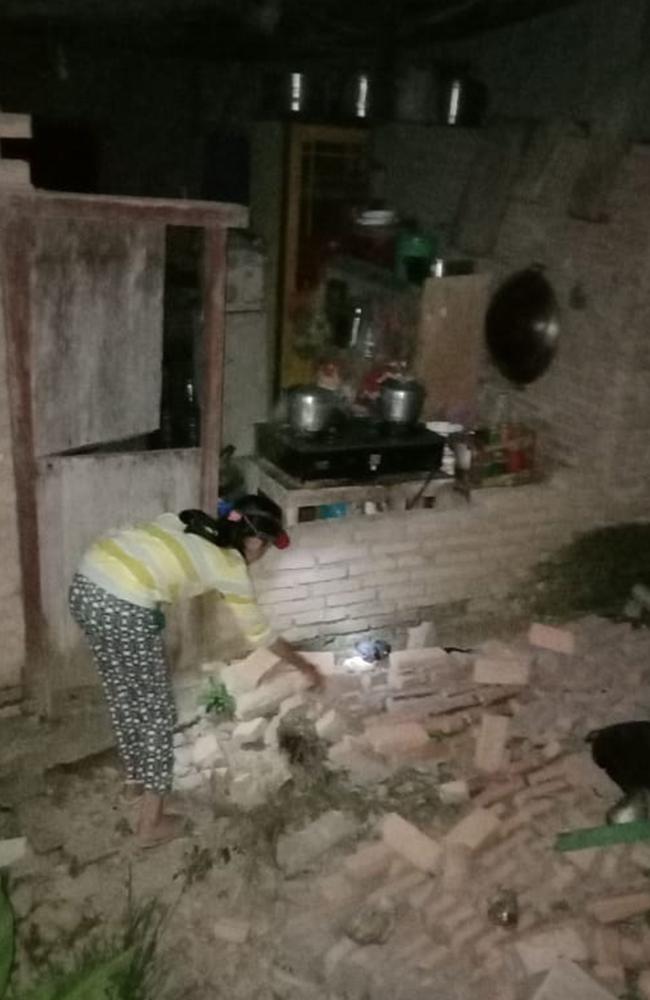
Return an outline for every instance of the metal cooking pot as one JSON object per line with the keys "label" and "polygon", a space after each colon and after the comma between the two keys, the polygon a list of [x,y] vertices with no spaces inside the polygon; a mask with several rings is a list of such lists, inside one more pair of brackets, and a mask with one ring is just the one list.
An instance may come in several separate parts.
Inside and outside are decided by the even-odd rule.
{"label": "metal cooking pot", "polygon": [[380,411],[383,420],[394,425],[409,426],[415,424],[420,416],[425,396],[425,391],[422,385],[414,380],[404,380],[389,378],[382,383],[380,391]]}
{"label": "metal cooking pot", "polygon": [[293,430],[300,433],[313,434],[321,432],[326,429],[332,421],[336,407],[336,396],[331,391],[317,386],[305,385],[292,386],[288,391],[288,412],[289,422]]}

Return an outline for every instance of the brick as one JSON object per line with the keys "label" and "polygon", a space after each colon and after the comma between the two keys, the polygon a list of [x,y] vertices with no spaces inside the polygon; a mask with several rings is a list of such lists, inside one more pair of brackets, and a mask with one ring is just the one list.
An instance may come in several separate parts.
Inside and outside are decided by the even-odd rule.
{"label": "brick", "polygon": [[393,853],[387,845],[382,842],[378,842],[362,846],[353,854],[344,859],[343,865],[346,874],[356,881],[368,881],[384,876],[393,857]]}
{"label": "brick", "polygon": [[305,599],[290,600],[285,602],[279,603],[273,606],[273,613],[279,615],[287,614],[294,617],[299,614],[316,611],[325,607],[325,599],[321,597],[310,597]]}
{"label": "brick", "polygon": [[258,648],[246,658],[222,669],[220,675],[220,680],[234,697],[255,690],[260,682],[268,672],[272,670],[280,661],[278,657],[265,648]]}
{"label": "brick", "polygon": [[[322,608],[298,614],[296,614],[292,619],[297,626],[322,625],[325,623],[330,623],[341,622],[347,618],[347,608]],[[323,634],[326,630],[322,628],[316,628],[313,634],[316,636]],[[275,624],[276,619],[272,616],[272,623]],[[299,636],[295,638],[306,638],[309,636]]]}
{"label": "brick", "polygon": [[198,738],[195,742],[192,748],[192,760],[195,766],[199,768],[204,768],[221,765],[226,761],[216,734],[208,733]]}
{"label": "brick", "polygon": [[283,551],[275,555],[275,564],[278,569],[283,570],[303,569],[313,567],[316,563],[315,557],[310,553],[306,552],[292,546],[291,551]]}
{"label": "brick", "polygon": [[296,671],[290,671],[252,691],[244,694],[236,700],[236,712],[238,720],[245,721],[261,716],[268,716],[276,713],[284,700],[308,688],[308,682],[306,678]]}
{"label": "brick", "polygon": [[568,924],[563,927],[557,927],[540,931],[532,934],[514,944],[514,950],[528,975],[532,976],[549,970],[561,959],[568,959],[578,962],[585,962],[589,960],[589,951],[582,937],[574,926]]}
{"label": "brick", "polygon": [[645,913],[650,910],[650,892],[638,892],[606,897],[588,902],[585,908],[587,913],[603,924],[617,923]]}
{"label": "brick", "polygon": [[[298,586],[291,588],[286,588],[266,590],[260,593],[258,599],[258,603],[265,607],[282,604],[285,604],[290,601],[306,598],[310,596],[309,588],[305,586]],[[325,584],[320,586],[326,586]]]}
{"label": "brick", "polygon": [[504,716],[484,713],[481,718],[480,728],[476,742],[474,760],[478,770],[488,773],[494,773],[502,770],[506,762],[507,753],[506,748],[509,732],[510,720]]}
{"label": "brick", "polygon": [[336,743],[344,736],[348,728],[346,721],[335,709],[329,709],[316,723],[316,731],[319,738],[328,743]]}
{"label": "brick", "polygon": [[373,600],[377,595],[376,587],[367,589],[349,590],[331,595],[326,598],[326,605],[329,607],[346,605],[346,606],[359,604]]}
{"label": "brick", "polygon": [[216,921],[213,926],[213,933],[216,938],[221,941],[232,944],[244,944],[247,940],[250,934],[250,925],[248,921],[237,919],[222,918]]}
{"label": "brick", "polygon": [[435,873],[438,869],[440,861],[441,850],[438,844],[396,813],[392,813],[385,816],[382,825],[382,836],[384,841],[392,850],[419,870],[429,873]]}
{"label": "brick", "polygon": [[263,740],[266,729],[268,724],[266,719],[259,717],[248,721],[239,723],[235,728],[232,735],[232,741],[241,746],[245,746],[257,743]]}
{"label": "brick", "polygon": [[614,995],[602,987],[590,976],[572,961],[560,959],[549,972],[543,982],[532,996],[531,1000],[615,1000]]}
{"label": "brick", "polygon": [[596,927],[594,930],[591,943],[591,959],[595,964],[606,965],[620,965],[622,956],[621,949],[621,940],[620,935],[617,929],[609,927]]}
{"label": "brick", "polygon": [[442,804],[447,805],[461,805],[468,801],[470,797],[470,791],[467,781],[463,780],[457,780],[443,783],[437,787],[438,795]]}
{"label": "brick", "polygon": [[482,847],[491,836],[495,834],[500,825],[499,819],[488,810],[477,807],[452,828],[445,838],[445,843],[458,844],[463,844],[473,851]]}
{"label": "brick", "polygon": [[338,874],[334,874],[320,880],[319,885],[320,896],[329,904],[336,907],[346,906],[355,898],[358,891],[358,886],[348,878]]}
{"label": "brick", "polygon": [[452,844],[446,843],[443,848],[441,881],[443,892],[456,893],[468,882],[470,868],[470,851],[464,844]]}
{"label": "brick", "polygon": [[430,745],[430,739],[426,730],[418,722],[406,722],[396,724],[376,725],[366,729],[365,738],[373,751],[383,756],[393,757],[419,750]]}
{"label": "brick", "polygon": [[276,859],[280,868],[289,876],[309,869],[313,862],[333,847],[354,834],[356,830],[356,823],[342,812],[332,810],[325,813],[301,830],[294,833],[283,834],[278,839],[276,850]]}
{"label": "brick", "polygon": [[474,798],[474,803],[479,806],[488,807],[500,802],[515,795],[525,787],[523,779],[514,779],[509,781],[495,783],[491,784]]}
{"label": "brick", "polygon": [[499,660],[481,656],[476,659],[473,674],[473,681],[478,684],[503,685],[510,686],[525,685],[529,682],[530,668],[529,662],[525,659],[504,658]]}
{"label": "brick", "polygon": [[317,552],[317,560],[319,565],[325,565],[333,563],[345,563],[356,559],[360,559],[368,555],[368,546],[360,544],[359,545],[341,546],[335,546],[325,549],[319,549]]}
{"label": "brick", "polygon": [[566,655],[572,655],[575,650],[575,638],[573,634],[567,630],[535,623],[530,628],[528,635],[528,640],[530,645]]}

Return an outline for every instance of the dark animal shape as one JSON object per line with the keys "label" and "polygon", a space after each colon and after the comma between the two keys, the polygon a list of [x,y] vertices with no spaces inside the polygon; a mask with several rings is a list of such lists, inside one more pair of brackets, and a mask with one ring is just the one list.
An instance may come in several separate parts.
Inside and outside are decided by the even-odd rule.
{"label": "dark animal shape", "polygon": [[650,789],[650,721],[633,721],[614,725],[590,732],[586,738],[590,744],[593,759],[621,789],[626,795],[645,789]]}

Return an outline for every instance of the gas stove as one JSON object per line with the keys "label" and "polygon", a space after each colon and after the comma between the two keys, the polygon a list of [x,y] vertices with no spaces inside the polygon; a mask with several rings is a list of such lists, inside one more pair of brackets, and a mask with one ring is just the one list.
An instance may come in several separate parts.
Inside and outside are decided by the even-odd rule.
{"label": "gas stove", "polygon": [[444,439],[421,424],[405,429],[362,419],[352,419],[328,431],[317,434],[300,434],[283,424],[268,423],[256,425],[256,453],[301,482],[329,480],[367,481],[387,475],[435,472],[441,467]]}

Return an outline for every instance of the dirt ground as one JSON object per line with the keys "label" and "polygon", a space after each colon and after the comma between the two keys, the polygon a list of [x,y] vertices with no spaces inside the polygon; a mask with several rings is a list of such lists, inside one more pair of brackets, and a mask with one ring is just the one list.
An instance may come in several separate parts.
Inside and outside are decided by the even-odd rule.
{"label": "dirt ground", "polygon": [[[553,846],[561,830],[599,825],[620,792],[590,761],[584,736],[598,726],[650,716],[650,631],[591,617],[569,625],[577,650],[569,655],[529,646],[524,635],[512,635],[506,648],[487,642],[482,653],[527,657],[530,679],[488,705],[482,700],[441,714],[411,711],[428,732],[428,746],[383,754],[369,747],[368,734],[392,693],[385,667],[368,674],[333,676],[319,713],[334,705],[345,721],[347,736],[304,760],[289,763],[291,777],[267,801],[244,812],[216,779],[175,796],[175,804],[192,819],[192,835],[149,852],[137,849],[130,831],[131,809],[120,801],[120,776],[101,702],[71,704],[66,721],[55,725],[24,717],[0,722],[0,837],[27,836],[28,853],[9,870],[9,893],[18,918],[17,982],[31,982],[52,961],[63,961],[121,927],[128,901],[157,900],[165,914],[159,942],[160,998],[166,1000],[326,1000],[530,1000],[551,963],[526,959],[525,946],[576,962],[613,997],[640,998],[644,972],[650,968],[650,934],[645,910],[614,924],[600,924],[594,901],[650,890],[650,846],[626,845],[560,855]],[[398,850],[388,851],[387,863],[361,878],[353,862],[360,850],[381,842],[384,817],[395,812],[443,847],[443,865],[433,873],[409,862]],[[485,711],[508,718],[507,758],[496,773],[484,774],[476,764],[476,735]],[[291,866],[299,841],[282,841],[332,810],[341,817],[340,834],[303,865]],[[450,849],[449,834],[475,808],[491,809],[496,829],[474,848]],[[503,888],[515,894],[520,914],[513,926],[497,926],[488,906]],[[472,691],[473,654],[455,653],[456,690]],[[453,781],[466,781],[468,799],[448,804],[439,788]],[[400,724],[406,718],[402,709],[384,717]],[[558,930],[551,946],[538,935]]]}

